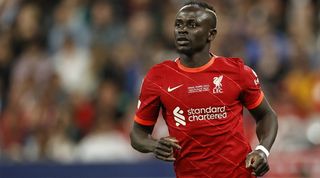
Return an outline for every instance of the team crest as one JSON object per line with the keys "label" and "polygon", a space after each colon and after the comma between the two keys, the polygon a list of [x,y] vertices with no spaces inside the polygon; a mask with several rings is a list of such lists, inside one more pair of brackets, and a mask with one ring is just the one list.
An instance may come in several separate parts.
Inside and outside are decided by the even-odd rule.
{"label": "team crest", "polygon": [[219,75],[221,76],[215,77],[213,79],[213,84],[215,85],[213,89],[213,93],[223,93],[222,85],[223,75]]}

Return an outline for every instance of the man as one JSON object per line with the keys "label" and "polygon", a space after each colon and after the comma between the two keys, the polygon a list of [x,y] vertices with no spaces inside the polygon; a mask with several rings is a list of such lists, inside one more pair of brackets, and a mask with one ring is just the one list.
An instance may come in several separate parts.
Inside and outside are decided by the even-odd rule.
{"label": "man", "polygon": [[[217,32],[216,27],[216,14],[213,8],[206,3],[196,2],[189,2],[178,11],[175,23],[175,44],[180,57],[174,61],[166,61],[155,66],[149,71],[143,82],[134,124],[131,134],[131,145],[137,150],[145,153],[152,152],[156,158],[166,161],[174,161],[176,176],[184,178],[189,177],[200,178],[205,177],[224,178],[246,178],[264,175],[269,169],[267,158],[277,133],[277,116],[268,103],[260,87],[259,81],[253,70],[243,64],[241,59],[216,56],[210,53],[210,44],[214,39]],[[257,126],[256,130],[259,141],[259,145],[252,152],[243,130],[242,115],[244,105],[255,118]],[[161,107],[164,120],[168,127],[170,136],[158,139],[150,137]]]}

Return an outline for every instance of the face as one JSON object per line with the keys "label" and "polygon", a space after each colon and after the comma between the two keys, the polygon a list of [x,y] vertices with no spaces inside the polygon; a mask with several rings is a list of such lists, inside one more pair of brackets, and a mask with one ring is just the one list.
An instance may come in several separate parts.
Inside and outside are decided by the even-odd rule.
{"label": "face", "polygon": [[185,6],[179,11],[176,17],[175,24],[174,32],[175,38],[175,44],[177,49],[179,53],[188,54],[188,55],[193,54],[202,50],[205,46],[209,45],[210,41],[214,38],[215,34],[215,30],[213,30],[212,25],[212,16],[202,8],[195,6]]}

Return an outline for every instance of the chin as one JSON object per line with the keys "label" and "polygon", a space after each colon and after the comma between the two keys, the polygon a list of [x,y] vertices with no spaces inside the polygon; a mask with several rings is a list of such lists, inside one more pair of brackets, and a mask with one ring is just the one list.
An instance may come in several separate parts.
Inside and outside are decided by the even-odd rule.
{"label": "chin", "polygon": [[176,48],[178,53],[189,55],[192,54],[192,49],[189,47],[178,47]]}

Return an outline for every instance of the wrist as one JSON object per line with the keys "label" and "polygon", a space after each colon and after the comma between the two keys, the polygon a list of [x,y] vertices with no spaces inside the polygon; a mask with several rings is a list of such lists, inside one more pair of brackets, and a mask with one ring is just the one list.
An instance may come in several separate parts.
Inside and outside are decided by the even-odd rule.
{"label": "wrist", "polygon": [[262,145],[257,145],[255,149],[255,150],[259,150],[263,152],[263,153],[266,155],[267,159],[270,154],[270,152]]}

